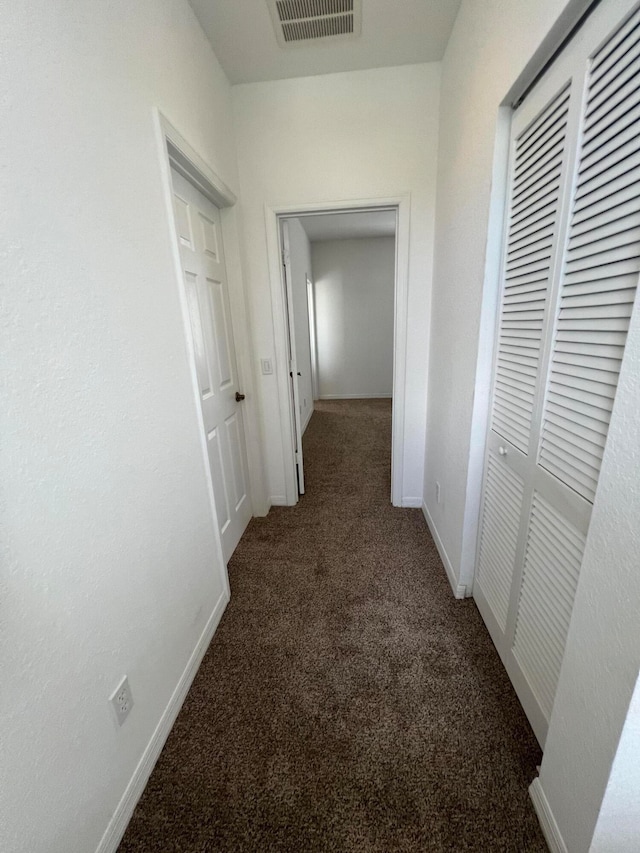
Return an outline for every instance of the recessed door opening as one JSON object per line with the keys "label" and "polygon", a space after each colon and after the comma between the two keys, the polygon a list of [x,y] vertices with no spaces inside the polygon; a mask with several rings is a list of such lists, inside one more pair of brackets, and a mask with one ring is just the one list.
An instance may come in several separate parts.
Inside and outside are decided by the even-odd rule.
{"label": "recessed door opening", "polygon": [[283,295],[286,306],[286,348],[289,370],[289,416],[295,462],[297,491],[300,496],[314,484],[305,479],[304,458],[305,432],[313,419],[314,431],[322,430],[323,417],[334,425],[337,418],[357,417],[376,420],[381,430],[389,432],[388,484],[391,492],[391,461],[392,405],[394,386],[394,364],[397,207],[336,213],[306,212],[301,215],[279,217],[281,247]]}

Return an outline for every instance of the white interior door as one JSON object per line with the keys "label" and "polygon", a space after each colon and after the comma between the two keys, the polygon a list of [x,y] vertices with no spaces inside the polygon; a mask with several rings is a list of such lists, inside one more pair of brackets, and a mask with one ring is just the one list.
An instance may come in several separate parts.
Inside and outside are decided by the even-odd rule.
{"label": "white interior door", "polygon": [[205,435],[216,510],[225,561],[229,560],[252,515],[248,484],[247,463],[242,413],[241,395],[238,388],[236,361],[221,232],[219,210],[188,180],[172,168],[172,177],[175,218],[190,320],[203,428]]}
{"label": "white interior door", "polygon": [[568,49],[514,115],[511,144],[508,217],[502,275],[502,290],[474,596],[537,737],[543,745],[553,705],[631,312],[636,299],[640,251],[640,11],[627,16],[635,3],[612,0],[598,7]]}
{"label": "white interior door", "polygon": [[291,270],[289,230],[287,220],[282,220],[283,272],[286,292],[287,318],[287,333],[289,368],[293,405],[293,432],[295,440],[295,454],[297,474],[298,491],[301,496],[305,490],[302,440],[302,419],[301,396],[299,379],[301,374],[298,369],[295,330],[293,287]]}

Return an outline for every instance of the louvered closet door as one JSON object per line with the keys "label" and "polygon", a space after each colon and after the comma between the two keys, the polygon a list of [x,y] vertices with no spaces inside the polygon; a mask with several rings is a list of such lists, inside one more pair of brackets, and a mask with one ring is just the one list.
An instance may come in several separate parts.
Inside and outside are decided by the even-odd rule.
{"label": "louvered closet door", "polygon": [[640,255],[640,12],[621,0],[604,0],[562,57],[514,115],[509,172],[509,192],[490,428],[487,448],[474,597],[541,744],[545,741],[563,655],[629,322],[636,295]]}

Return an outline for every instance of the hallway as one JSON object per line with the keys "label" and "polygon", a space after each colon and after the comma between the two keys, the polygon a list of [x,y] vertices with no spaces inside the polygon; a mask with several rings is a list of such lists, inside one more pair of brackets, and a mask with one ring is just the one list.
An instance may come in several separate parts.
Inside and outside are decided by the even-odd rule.
{"label": "hallway", "polygon": [[391,406],[388,400],[318,402],[304,439],[307,493],[294,508],[273,508],[266,518],[253,518],[230,563],[231,600],[121,845],[118,853],[245,851],[478,851],[520,853],[547,850],[526,791],[542,756],[472,599],[455,601],[420,509],[394,509],[389,503]]}

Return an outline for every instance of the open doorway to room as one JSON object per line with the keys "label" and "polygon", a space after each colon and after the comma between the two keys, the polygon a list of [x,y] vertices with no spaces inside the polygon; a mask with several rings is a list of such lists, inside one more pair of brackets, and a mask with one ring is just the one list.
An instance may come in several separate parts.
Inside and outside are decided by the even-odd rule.
{"label": "open doorway to room", "polygon": [[[298,496],[314,485],[314,479],[305,478],[304,452],[307,428],[312,424],[310,442],[323,442],[329,437],[320,433],[333,430],[341,418],[360,418],[364,442],[367,427],[388,435],[383,449],[377,444],[377,452],[385,455],[375,463],[386,468],[388,492],[392,491],[392,429],[393,423],[395,312],[397,256],[396,243],[397,207],[334,213],[310,213],[279,217],[282,258],[282,279],[286,321],[286,344],[289,373],[289,418],[292,438]],[[325,463],[331,466],[330,453]]]}

